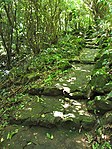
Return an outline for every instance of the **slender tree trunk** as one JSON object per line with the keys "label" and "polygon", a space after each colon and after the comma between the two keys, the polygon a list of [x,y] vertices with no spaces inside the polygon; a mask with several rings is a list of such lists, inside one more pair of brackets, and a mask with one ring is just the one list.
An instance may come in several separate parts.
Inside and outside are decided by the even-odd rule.
{"label": "slender tree trunk", "polygon": [[11,52],[9,48],[8,50],[8,48],[5,41],[1,27],[0,25],[0,33],[3,45],[7,53],[7,69],[10,69],[11,61]]}

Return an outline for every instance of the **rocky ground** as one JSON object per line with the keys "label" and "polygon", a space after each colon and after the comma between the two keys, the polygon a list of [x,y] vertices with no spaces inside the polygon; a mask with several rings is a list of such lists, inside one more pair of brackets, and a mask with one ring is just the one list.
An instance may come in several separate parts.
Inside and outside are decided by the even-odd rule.
{"label": "rocky ground", "polygon": [[[70,61],[71,65],[69,72],[54,81],[51,86],[47,87],[43,87],[37,88],[31,87],[26,93],[23,98],[24,102],[19,109],[17,109],[12,113],[10,115],[10,122],[8,126],[2,131],[1,136],[1,143],[0,147],[4,149],[34,149],[55,149],[59,148],[66,149],[84,149],[91,148],[90,143],[85,136],[89,132],[94,133],[95,128],[99,126],[99,123],[103,123],[107,128],[107,129],[111,130],[112,118],[112,84],[110,79],[107,80],[107,77],[102,77],[101,75],[96,78],[91,74],[96,66],[95,58],[100,50],[96,44],[95,46],[95,40],[86,39],[86,46],[81,52],[79,57],[75,57]],[[99,113],[102,116],[98,117]],[[112,53],[111,49],[110,51],[111,55]],[[93,84],[96,82],[96,86]],[[107,140],[111,140],[110,138]]]}

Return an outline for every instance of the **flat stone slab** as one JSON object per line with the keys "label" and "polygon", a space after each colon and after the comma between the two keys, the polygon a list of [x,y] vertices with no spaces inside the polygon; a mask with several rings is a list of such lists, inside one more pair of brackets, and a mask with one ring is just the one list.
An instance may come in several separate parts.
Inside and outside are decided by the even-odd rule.
{"label": "flat stone slab", "polygon": [[52,128],[52,129],[37,127],[31,127],[31,128],[24,126],[26,127],[20,126],[16,126],[12,125],[14,126],[9,126],[5,128],[1,135],[2,135],[0,146],[1,149],[5,148],[8,149],[46,149],[75,149],[89,149],[88,145],[83,133],[78,134],[80,133],[74,131],[62,128],[61,129],[57,128]]}
{"label": "flat stone slab", "polygon": [[86,41],[95,42],[96,42],[97,38],[89,38],[85,39]]}
{"label": "flat stone slab", "polygon": [[91,79],[92,70],[94,69],[94,65],[92,64],[77,63],[73,63],[72,66],[72,68],[65,74],[59,77],[54,81],[52,85],[47,87],[47,86],[43,88],[33,88],[28,91],[29,94],[32,95],[36,95],[53,96],[63,96],[68,97],[74,99],[87,99],[88,91],[87,87],[89,82]]}
{"label": "flat stone slab", "polygon": [[23,109],[18,109],[11,115],[10,124],[12,125],[7,126],[1,133],[1,142],[0,147],[3,148],[14,149],[12,148],[21,149],[21,148],[28,149],[33,149],[31,148],[38,149],[43,149],[47,148],[54,149],[60,148],[65,149],[71,148],[70,149],[82,149],[89,149],[88,145],[85,139],[84,140],[84,135],[83,130],[89,131],[89,130],[93,129],[94,126],[96,122],[95,118],[93,115],[89,114],[86,106],[86,102],[84,101],[70,100],[69,98],[61,97],[47,97],[43,96],[42,98],[37,97],[39,96],[34,96],[33,100],[28,102],[27,105],[25,105]]}
{"label": "flat stone slab", "polygon": [[92,49],[88,48],[84,48],[81,52],[80,57],[80,61],[84,62],[88,61],[86,62],[90,61],[88,62],[94,62],[94,60],[99,51],[99,49],[95,48],[97,49],[91,48]]}
{"label": "flat stone slab", "polygon": [[25,105],[24,109],[19,110],[15,111],[10,121],[11,124],[16,124],[26,126],[43,126],[49,128],[53,127],[62,126],[60,125],[66,126],[66,124],[69,129],[73,129],[75,130],[80,129],[80,126],[83,129],[90,130],[94,126],[95,122],[96,121],[94,116],[89,113],[86,107],[86,102],[82,101],[70,100],[69,98],[59,97],[43,97],[41,98],[37,97],[31,101],[26,105]]}
{"label": "flat stone slab", "polygon": [[62,89],[66,92],[68,93],[72,93],[78,90],[79,91],[85,91],[85,89],[87,85],[90,80],[92,71],[94,67],[94,65],[90,64],[92,65],[84,64],[73,64],[72,68],[68,71],[70,72],[64,76],[63,76],[56,81],[58,82],[55,82],[54,86],[56,86],[58,88]]}

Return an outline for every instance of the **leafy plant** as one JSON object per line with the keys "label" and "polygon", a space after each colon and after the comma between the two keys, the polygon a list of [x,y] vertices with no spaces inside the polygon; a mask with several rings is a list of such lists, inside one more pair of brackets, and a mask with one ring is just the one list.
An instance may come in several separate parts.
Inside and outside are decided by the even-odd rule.
{"label": "leafy plant", "polygon": [[53,140],[54,137],[53,134],[47,133],[46,134],[47,138]]}
{"label": "leafy plant", "polygon": [[13,136],[18,133],[18,129],[15,129],[15,130],[8,133],[7,135],[7,139],[10,139],[8,140],[12,139]]}

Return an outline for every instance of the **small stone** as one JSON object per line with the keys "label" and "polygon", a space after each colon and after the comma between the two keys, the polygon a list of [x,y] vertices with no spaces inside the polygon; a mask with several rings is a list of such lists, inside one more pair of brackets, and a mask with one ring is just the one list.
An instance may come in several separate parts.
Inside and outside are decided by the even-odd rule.
{"label": "small stone", "polygon": [[43,93],[44,89],[45,88],[32,88],[27,92],[31,95],[41,95]]}
{"label": "small stone", "polygon": [[45,96],[58,96],[63,95],[63,90],[61,90],[55,87],[51,87],[53,88],[45,88],[42,94]]}

